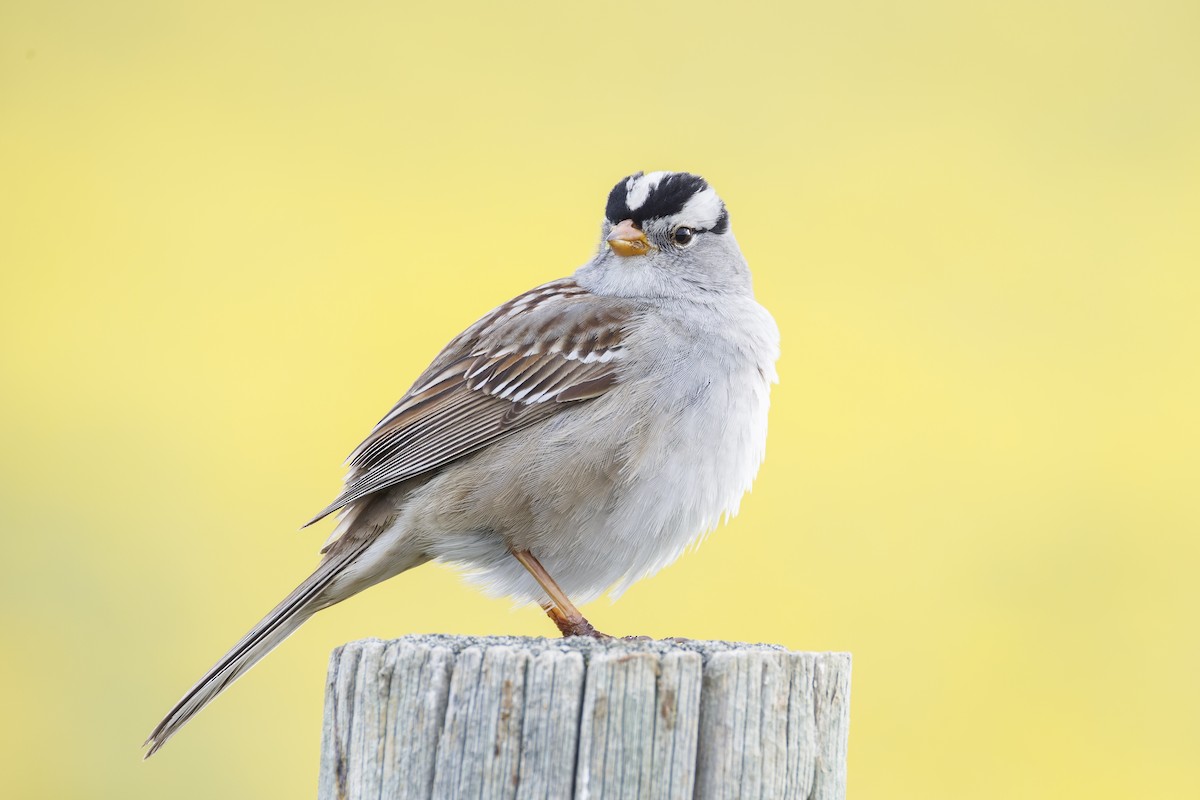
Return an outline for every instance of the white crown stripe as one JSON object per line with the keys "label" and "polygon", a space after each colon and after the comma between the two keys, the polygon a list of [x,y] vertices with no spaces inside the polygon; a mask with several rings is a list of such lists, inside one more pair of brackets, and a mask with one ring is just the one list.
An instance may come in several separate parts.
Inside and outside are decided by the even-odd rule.
{"label": "white crown stripe", "polygon": [[627,184],[627,190],[626,205],[630,211],[634,211],[644,205],[651,192],[668,173],[661,171],[642,176],[631,178]]}
{"label": "white crown stripe", "polygon": [[709,229],[715,227],[720,219],[724,209],[723,203],[711,187],[708,187],[688,199],[677,218],[688,222],[703,229]]}

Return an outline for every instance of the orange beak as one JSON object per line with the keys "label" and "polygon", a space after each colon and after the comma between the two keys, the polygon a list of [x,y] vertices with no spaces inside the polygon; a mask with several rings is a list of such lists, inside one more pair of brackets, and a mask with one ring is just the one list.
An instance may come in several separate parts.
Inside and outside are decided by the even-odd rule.
{"label": "orange beak", "polygon": [[624,257],[642,255],[646,254],[652,247],[649,243],[644,232],[638,229],[630,218],[615,225],[606,240],[611,249],[618,255]]}

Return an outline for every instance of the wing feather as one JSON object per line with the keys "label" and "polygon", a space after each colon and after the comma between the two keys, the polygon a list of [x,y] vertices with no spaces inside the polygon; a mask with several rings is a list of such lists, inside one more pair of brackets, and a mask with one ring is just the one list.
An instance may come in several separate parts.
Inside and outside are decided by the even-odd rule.
{"label": "wing feather", "polygon": [[623,332],[640,310],[632,301],[594,296],[568,279],[540,286],[498,307],[450,343],[404,396],[348,458],[350,470],[343,492],[307,525],[369,495],[438,468],[549,417],[571,404],[599,397],[620,382]]}

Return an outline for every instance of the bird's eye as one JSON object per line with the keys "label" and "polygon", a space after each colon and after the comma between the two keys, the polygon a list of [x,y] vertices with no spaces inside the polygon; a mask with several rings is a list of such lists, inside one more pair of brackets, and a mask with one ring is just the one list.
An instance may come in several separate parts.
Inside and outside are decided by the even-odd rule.
{"label": "bird's eye", "polygon": [[673,231],[672,238],[675,244],[679,246],[685,246],[691,243],[696,233],[694,229],[686,226],[680,226]]}

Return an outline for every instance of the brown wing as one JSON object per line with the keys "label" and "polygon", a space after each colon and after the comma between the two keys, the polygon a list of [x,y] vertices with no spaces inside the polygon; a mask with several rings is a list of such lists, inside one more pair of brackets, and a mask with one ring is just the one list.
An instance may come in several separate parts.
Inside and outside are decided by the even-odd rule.
{"label": "brown wing", "polygon": [[556,413],[567,405],[599,396],[619,381],[623,332],[637,308],[620,299],[596,297],[567,279],[540,286],[499,307],[451,342],[394,408],[381,421],[349,458],[350,472],[343,492],[308,524],[366,496],[449,463]]}

